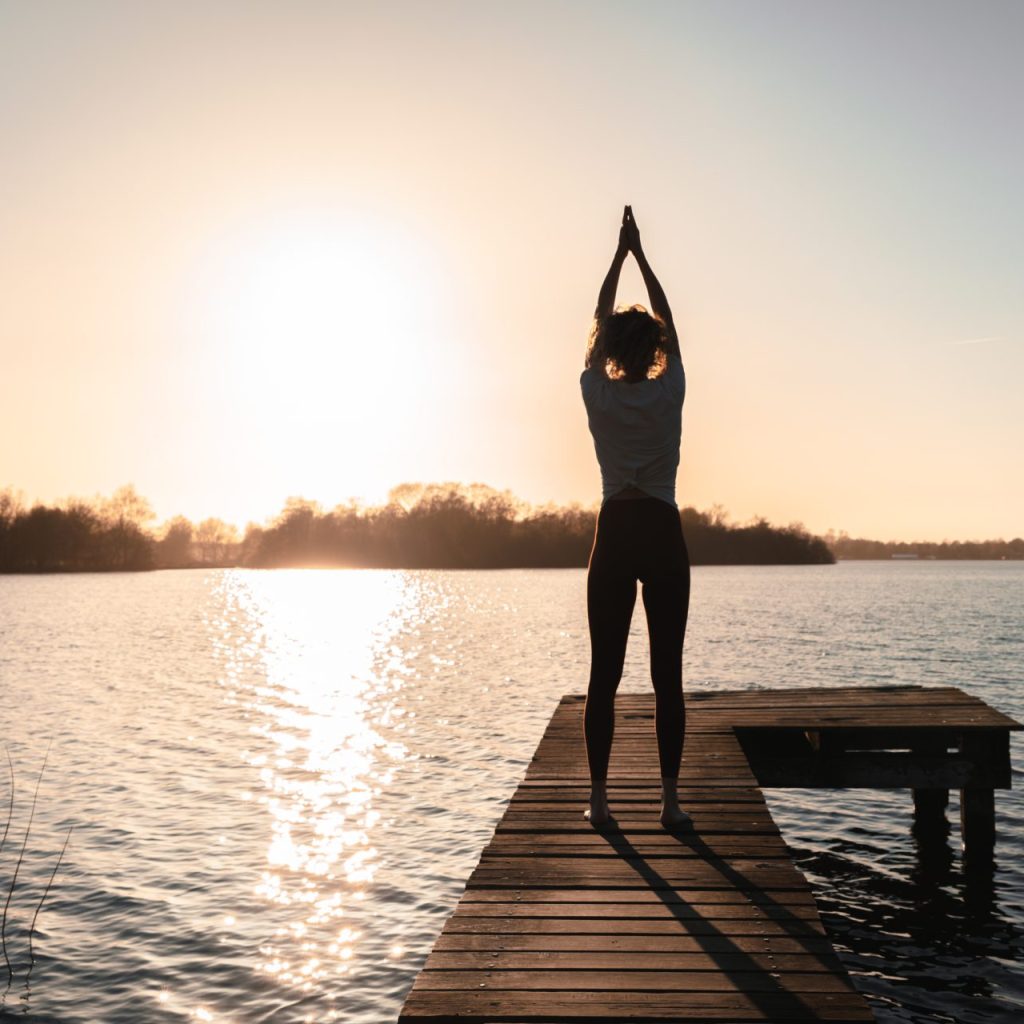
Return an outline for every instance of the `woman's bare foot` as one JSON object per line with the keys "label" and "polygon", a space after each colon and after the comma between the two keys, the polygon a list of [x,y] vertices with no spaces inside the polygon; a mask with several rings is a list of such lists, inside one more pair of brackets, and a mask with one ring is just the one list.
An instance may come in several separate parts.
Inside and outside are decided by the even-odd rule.
{"label": "woman's bare foot", "polygon": [[667,828],[685,829],[693,827],[691,816],[679,807],[677,790],[678,784],[676,779],[668,777],[662,777],[663,802],[660,820],[663,826]]}
{"label": "woman's bare foot", "polygon": [[689,814],[677,806],[670,806],[666,804],[663,807],[660,818],[662,825],[667,828],[687,828],[692,829],[693,825],[692,820]]}
{"label": "woman's bare foot", "polygon": [[607,783],[593,783],[589,809],[585,811],[583,817],[593,825],[602,825],[608,823],[611,817],[607,796]]}

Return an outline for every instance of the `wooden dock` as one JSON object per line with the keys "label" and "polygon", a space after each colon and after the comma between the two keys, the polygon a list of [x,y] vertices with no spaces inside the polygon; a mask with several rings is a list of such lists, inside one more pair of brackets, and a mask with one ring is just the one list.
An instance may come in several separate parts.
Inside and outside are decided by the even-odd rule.
{"label": "wooden dock", "polygon": [[680,777],[680,803],[693,817],[694,831],[669,832],[661,826],[653,695],[619,694],[608,787],[615,825],[598,830],[582,819],[590,787],[582,735],[582,695],[562,697],[522,781],[405,1002],[399,1022],[452,1021],[513,1024],[594,1021],[857,1022],[875,1019],[834,952],[804,875],[793,864],[759,786],[880,786],[912,789],[921,826],[943,818],[949,788],[960,788],[964,836],[975,865],[989,861],[995,836],[993,789],[1010,787],[1009,731],[1022,725],[954,687],[846,687],[719,692],[687,696],[686,738]]}

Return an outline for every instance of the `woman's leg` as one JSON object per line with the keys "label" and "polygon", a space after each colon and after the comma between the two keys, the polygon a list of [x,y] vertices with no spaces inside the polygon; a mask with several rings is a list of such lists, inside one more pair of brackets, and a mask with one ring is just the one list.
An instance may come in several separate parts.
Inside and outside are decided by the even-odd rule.
{"label": "woman's leg", "polygon": [[622,673],[630,624],[636,596],[636,581],[620,575],[597,572],[590,570],[587,581],[588,617],[591,646],[591,668],[584,714],[584,729],[591,780],[596,783],[606,782],[614,728],[614,698]]}
{"label": "woman's leg", "polygon": [[645,577],[643,587],[643,599],[648,623],[651,659],[651,675],[656,697],[656,731],[664,800],[662,819],[665,824],[683,824],[689,817],[678,808],[677,783],[685,732],[685,708],[682,686],[682,658],[689,603],[690,583],[689,561],[680,529],[678,539],[673,533],[667,540],[665,553],[674,556],[666,559],[668,571]]}
{"label": "woman's leg", "polygon": [[685,576],[667,576],[649,580],[643,585],[644,609],[647,613],[647,628],[651,642],[651,680],[654,684],[655,716],[655,730],[658,736],[658,755],[662,778],[677,778],[683,753],[683,736],[686,729],[686,707],[683,702],[683,638],[686,631],[686,618],[690,602],[690,586]]}

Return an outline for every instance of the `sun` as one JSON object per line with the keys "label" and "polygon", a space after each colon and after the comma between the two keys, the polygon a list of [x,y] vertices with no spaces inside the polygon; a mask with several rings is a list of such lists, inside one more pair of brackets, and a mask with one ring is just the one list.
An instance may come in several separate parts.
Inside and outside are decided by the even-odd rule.
{"label": "sun", "polygon": [[285,386],[295,389],[295,402],[310,403],[339,383],[359,381],[363,393],[374,376],[407,361],[422,349],[423,335],[431,329],[437,289],[429,258],[415,239],[389,225],[369,222],[364,216],[322,213],[284,216],[240,232],[219,243],[206,293],[208,326],[242,380],[257,391],[280,392]]}
{"label": "sun", "polygon": [[[434,248],[407,226],[357,211],[318,209],[265,216],[223,232],[209,243],[199,265],[192,300],[192,332],[199,342],[197,361],[210,417],[215,414],[219,428],[260,439],[268,458],[308,464],[304,479],[314,491],[321,476],[334,489],[341,474],[353,495],[377,492],[396,481],[387,460],[414,431],[433,354],[439,342],[443,284]],[[328,470],[323,467],[326,448],[337,462]]]}

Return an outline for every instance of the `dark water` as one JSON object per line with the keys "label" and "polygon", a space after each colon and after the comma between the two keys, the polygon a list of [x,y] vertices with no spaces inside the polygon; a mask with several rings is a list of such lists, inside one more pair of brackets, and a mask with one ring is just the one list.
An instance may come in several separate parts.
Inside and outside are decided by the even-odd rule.
{"label": "dark water", "polygon": [[[0,905],[19,859],[39,769],[49,746],[35,813],[7,916],[6,943],[13,974],[0,1017],[36,1021],[392,1021],[521,775],[560,695],[585,689],[588,653],[583,572],[228,571],[0,578],[0,734],[14,764],[14,814],[0,861]],[[905,791],[769,790],[770,808],[809,879],[838,950],[882,1021],[1017,1021],[1024,1017],[1024,807],[1019,736],[1012,743],[1015,791],[997,791],[998,839],[993,884],[967,887],[962,871],[956,793],[946,814],[953,826],[944,855],[922,857],[912,834],[912,797]],[[826,567],[696,569],[686,657],[686,687],[693,692],[731,687],[904,683],[957,685],[1024,720],[1024,564],[852,563]],[[638,611],[622,690],[646,691],[646,643]],[[27,932],[66,834],[73,827],[66,855],[36,923],[31,974]],[[9,798],[6,763],[0,751],[0,836]]]}

